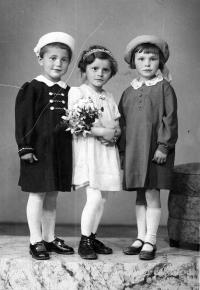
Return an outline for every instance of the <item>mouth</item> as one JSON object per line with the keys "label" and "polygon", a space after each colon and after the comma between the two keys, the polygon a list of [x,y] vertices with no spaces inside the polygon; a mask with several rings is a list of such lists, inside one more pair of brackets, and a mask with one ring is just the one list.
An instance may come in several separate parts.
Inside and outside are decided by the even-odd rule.
{"label": "mouth", "polygon": [[151,72],[151,70],[149,69],[145,70],[142,70],[146,72]]}

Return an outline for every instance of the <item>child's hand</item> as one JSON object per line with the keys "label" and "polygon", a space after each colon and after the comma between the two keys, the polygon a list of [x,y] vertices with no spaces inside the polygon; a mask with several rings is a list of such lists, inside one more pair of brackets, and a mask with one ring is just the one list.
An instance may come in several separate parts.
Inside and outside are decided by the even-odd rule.
{"label": "child's hand", "polygon": [[157,149],[152,160],[153,161],[157,163],[158,164],[162,164],[166,162],[167,158],[167,154],[166,154],[162,152]]}
{"label": "child's hand", "polygon": [[105,140],[110,142],[111,141],[113,140],[115,133],[115,129],[113,129],[105,128],[105,131],[104,131],[102,136]]}
{"label": "child's hand", "polygon": [[38,161],[38,160],[34,154],[32,153],[29,153],[22,155],[21,158],[23,160],[29,161],[31,163],[35,162],[33,161]]}
{"label": "child's hand", "polygon": [[101,143],[102,144],[106,146],[109,146],[110,144],[110,142],[106,140],[102,137],[99,137],[97,138]]}
{"label": "child's hand", "polygon": [[116,137],[114,137],[116,129],[107,128],[101,127],[92,127],[91,130],[91,135],[89,136],[96,137],[102,137],[107,141],[112,142],[110,141],[115,141],[116,139]]}

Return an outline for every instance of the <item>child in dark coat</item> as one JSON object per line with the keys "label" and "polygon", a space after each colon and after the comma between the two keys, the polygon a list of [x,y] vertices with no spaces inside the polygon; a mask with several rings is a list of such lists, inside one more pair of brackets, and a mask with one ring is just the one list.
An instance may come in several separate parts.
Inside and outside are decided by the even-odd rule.
{"label": "child in dark coat", "polygon": [[[138,78],[133,80],[130,87],[126,89],[121,98],[119,105],[119,111],[121,115],[120,122],[122,133],[121,137],[118,142],[121,162],[124,171],[123,184],[123,189],[129,191],[137,191],[136,204],[136,216],[138,231],[138,235],[136,240],[131,246],[124,249],[124,254],[139,254],[139,259],[149,260],[154,259],[156,250],[156,237],[161,215],[160,189],[171,189],[172,183],[172,178],[175,154],[175,145],[178,135],[177,112],[177,101],[175,93],[172,87],[169,83],[171,77],[165,63],[168,59],[169,55],[169,51],[167,43],[155,36],[143,35],[135,38],[128,45],[125,52],[125,61],[129,63],[130,67],[137,70]],[[155,75],[160,68],[162,75]]]}
{"label": "child in dark coat", "polygon": [[74,39],[68,34],[61,32],[53,32],[42,36],[34,50],[38,58],[38,62],[43,68],[43,75],[38,76],[29,83],[27,82],[22,86],[17,96],[16,103],[16,140],[19,148],[20,164],[20,175],[19,184],[23,191],[29,192],[29,197],[27,207],[27,216],[30,233],[30,253],[33,258],[41,260],[49,259],[49,252],[53,251],[59,254],[73,254],[75,250],[65,244],[63,240],[55,237],[56,199],[59,191],[71,191],[72,175],[72,141],[71,134],[63,128],[57,128],[68,102],[68,95],[69,87],[60,78],[66,73],[74,51]]}

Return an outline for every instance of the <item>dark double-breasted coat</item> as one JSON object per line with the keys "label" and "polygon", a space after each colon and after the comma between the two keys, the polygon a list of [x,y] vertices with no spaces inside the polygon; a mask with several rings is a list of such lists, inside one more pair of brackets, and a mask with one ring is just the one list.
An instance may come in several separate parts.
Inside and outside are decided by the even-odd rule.
{"label": "dark double-breasted coat", "polygon": [[[121,115],[120,122],[122,133],[118,143],[120,155],[125,157],[123,167],[124,171],[123,182],[123,190],[136,190],[137,188],[158,189],[171,189],[175,152],[175,144],[177,140],[178,134],[177,107],[177,101],[175,93],[171,85],[160,76],[146,84],[138,84],[134,81],[135,87],[131,86],[126,89],[121,98],[119,105],[119,111]],[[159,165],[152,161],[155,152],[157,148],[168,155],[166,164]]]}
{"label": "dark double-breasted coat", "polygon": [[40,76],[30,82],[25,83],[20,89],[16,99],[15,115],[16,123],[16,139],[18,146],[20,156],[27,153],[34,153],[39,160],[31,164],[29,161],[20,159],[20,173],[19,184],[23,191],[32,192],[67,191],[71,191],[72,171],[72,140],[71,133],[64,130],[67,130],[61,124],[62,120],[61,116],[65,114],[63,109],[67,107],[68,101],[68,95],[69,87],[63,84],[62,88],[59,83],[55,84],[46,79],[42,76]]}

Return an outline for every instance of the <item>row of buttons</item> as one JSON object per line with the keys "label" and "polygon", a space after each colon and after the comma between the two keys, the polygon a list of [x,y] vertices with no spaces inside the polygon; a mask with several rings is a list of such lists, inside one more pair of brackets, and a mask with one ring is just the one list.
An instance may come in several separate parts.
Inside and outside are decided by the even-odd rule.
{"label": "row of buttons", "polygon": [[[138,108],[140,111],[143,106],[141,104],[143,100],[144,102],[144,98],[142,101],[142,95],[141,93],[138,97],[138,101],[139,105],[138,103]],[[140,88],[140,92],[141,91],[144,89]]]}

